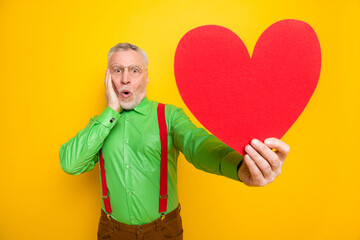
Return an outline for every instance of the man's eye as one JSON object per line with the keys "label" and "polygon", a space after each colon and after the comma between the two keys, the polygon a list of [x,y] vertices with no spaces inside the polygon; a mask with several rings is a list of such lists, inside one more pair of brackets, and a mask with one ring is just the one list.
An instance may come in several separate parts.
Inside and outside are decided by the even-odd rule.
{"label": "man's eye", "polygon": [[121,72],[121,69],[114,69],[115,72]]}
{"label": "man's eye", "polygon": [[133,68],[131,71],[134,73],[137,73],[141,71],[137,68]]}

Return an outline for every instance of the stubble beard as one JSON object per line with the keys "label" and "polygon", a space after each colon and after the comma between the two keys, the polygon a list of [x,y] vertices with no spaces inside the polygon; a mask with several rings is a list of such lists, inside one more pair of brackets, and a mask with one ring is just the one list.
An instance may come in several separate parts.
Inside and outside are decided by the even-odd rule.
{"label": "stubble beard", "polygon": [[125,99],[125,101],[120,98],[119,97],[119,102],[122,109],[126,110],[130,110],[133,109],[140,104],[141,101],[145,98],[146,94],[146,89],[143,90],[143,91],[138,94],[138,96],[135,95],[137,94],[131,93],[133,99],[132,100],[128,99]]}

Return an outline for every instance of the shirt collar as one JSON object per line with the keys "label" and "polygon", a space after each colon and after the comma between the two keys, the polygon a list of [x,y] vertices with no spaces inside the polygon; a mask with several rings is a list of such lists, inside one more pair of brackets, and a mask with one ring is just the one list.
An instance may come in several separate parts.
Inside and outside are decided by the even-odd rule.
{"label": "shirt collar", "polygon": [[143,100],[133,109],[137,112],[138,112],[143,115],[147,115],[149,113],[150,107],[150,103],[146,95]]}

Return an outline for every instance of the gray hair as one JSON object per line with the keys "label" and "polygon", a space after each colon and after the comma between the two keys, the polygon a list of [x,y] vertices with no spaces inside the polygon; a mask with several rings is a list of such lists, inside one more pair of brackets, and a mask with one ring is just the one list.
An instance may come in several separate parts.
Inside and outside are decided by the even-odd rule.
{"label": "gray hair", "polygon": [[125,51],[130,49],[135,51],[139,53],[143,58],[144,62],[147,68],[149,62],[148,57],[144,50],[133,44],[127,43],[118,43],[118,44],[111,48],[108,53],[108,63],[109,63],[111,56],[116,52],[121,50]]}

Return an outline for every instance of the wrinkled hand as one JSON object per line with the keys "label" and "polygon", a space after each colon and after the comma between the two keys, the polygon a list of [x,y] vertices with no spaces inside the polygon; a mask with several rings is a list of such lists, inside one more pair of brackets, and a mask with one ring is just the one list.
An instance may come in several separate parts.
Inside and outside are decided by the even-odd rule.
{"label": "wrinkled hand", "polygon": [[105,93],[106,97],[107,105],[116,111],[119,112],[122,110],[117,96],[116,89],[113,83],[111,78],[111,74],[109,68],[107,68],[104,82],[105,86]]}
{"label": "wrinkled hand", "polygon": [[[276,138],[268,138],[263,143],[257,139],[253,139],[250,145],[245,146],[245,152],[244,161],[240,167],[238,172],[238,176],[246,185],[251,186],[264,186],[274,181],[277,176],[281,174],[281,168],[289,152],[290,148],[287,144]],[[271,150],[274,148],[276,151]]]}

